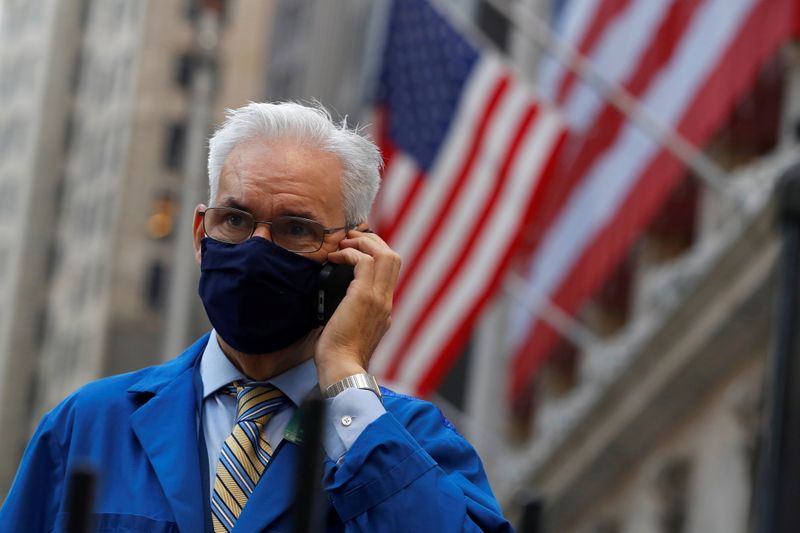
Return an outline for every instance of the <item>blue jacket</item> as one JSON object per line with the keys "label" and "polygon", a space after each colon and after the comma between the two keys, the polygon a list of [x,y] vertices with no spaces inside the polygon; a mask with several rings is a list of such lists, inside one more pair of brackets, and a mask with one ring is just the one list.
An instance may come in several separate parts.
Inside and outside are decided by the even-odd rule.
{"label": "blue jacket", "polygon": [[[193,374],[195,361],[202,353],[208,336],[204,336],[176,359],[162,365],[93,382],[77,391],[44,417],[27,448],[12,487],[0,512],[0,532],[63,531],[67,516],[64,509],[65,475],[75,463],[89,461],[101,469],[95,507],[98,531],[203,532],[205,516],[202,475]],[[327,496],[325,519],[328,531],[406,531],[419,532],[478,531],[511,531],[497,505],[476,452],[432,404],[386,391],[383,401],[388,412],[367,427],[338,465],[327,461],[323,483]],[[302,446],[288,439],[283,440],[238,521],[234,531],[291,531],[295,471]]]}

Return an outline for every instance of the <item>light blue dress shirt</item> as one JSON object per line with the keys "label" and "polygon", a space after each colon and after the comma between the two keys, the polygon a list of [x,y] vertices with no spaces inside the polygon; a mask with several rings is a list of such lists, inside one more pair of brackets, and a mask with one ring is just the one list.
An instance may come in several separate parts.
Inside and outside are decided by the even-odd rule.
{"label": "light blue dress shirt", "polygon": [[[208,457],[210,485],[212,495],[218,459],[224,442],[232,432],[236,414],[236,399],[219,391],[233,381],[247,379],[230,361],[221,350],[217,338],[216,331],[212,331],[200,362],[200,372],[203,388],[203,429]],[[357,389],[348,389],[326,401],[327,407],[323,443],[326,454],[333,461],[339,461],[367,426],[386,412],[384,406],[376,395],[370,391]],[[313,360],[309,360],[269,380],[272,385],[280,389],[290,401],[270,419],[265,428],[265,436],[274,450],[283,438],[284,432],[298,406],[318,385],[316,368]]]}

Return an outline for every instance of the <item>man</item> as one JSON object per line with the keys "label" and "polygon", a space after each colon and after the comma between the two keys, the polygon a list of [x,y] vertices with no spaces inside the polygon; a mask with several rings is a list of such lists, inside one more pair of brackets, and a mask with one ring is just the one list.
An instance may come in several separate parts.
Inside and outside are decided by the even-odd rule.
{"label": "man", "polygon": [[[296,430],[299,404],[311,393],[327,397],[324,488],[327,495],[324,523],[330,531],[415,531],[508,530],[473,449],[431,404],[380,389],[367,373],[370,357],[389,325],[393,294],[401,259],[378,236],[368,231],[367,216],[379,184],[380,153],[373,144],[345,125],[336,126],[324,110],[291,103],[251,104],[233,112],[209,142],[210,207],[197,206],[194,226],[195,254],[201,269],[199,292],[214,330],[167,364],[97,381],[80,389],[45,416],[27,449],[12,489],[0,513],[2,531],[60,531],[68,519],[64,505],[65,476],[76,463],[89,460],[101,470],[95,522],[102,531],[291,531],[295,468],[303,442]],[[324,262],[354,266],[354,279],[326,326],[319,328],[312,304]]]}

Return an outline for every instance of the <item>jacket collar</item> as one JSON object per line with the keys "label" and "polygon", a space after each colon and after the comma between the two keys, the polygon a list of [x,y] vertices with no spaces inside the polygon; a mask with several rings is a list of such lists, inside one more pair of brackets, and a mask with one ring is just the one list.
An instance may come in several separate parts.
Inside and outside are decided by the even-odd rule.
{"label": "jacket collar", "polygon": [[[138,382],[129,388],[127,392],[153,395],[130,416],[132,428],[149,459],[173,512],[180,531],[203,531],[206,510],[204,506],[202,472],[197,442],[197,422],[198,410],[196,405],[193,375],[196,361],[202,355],[209,338],[207,333],[175,359],[163,365],[154,368]],[[277,449],[235,527],[235,531],[250,531],[259,530],[280,519],[291,509],[295,495],[294,483],[302,442],[301,421],[303,414],[302,408],[297,410],[287,430],[286,438]]]}
{"label": "jacket collar", "polygon": [[153,394],[150,398],[131,414],[130,419],[132,429],[149,459],[171,508],[180,531],[203,531],[205,515],[197,434],[197,411],[193,378],[195,362],[202,352],[209,335],[205,335],[174,360],[153,369],[140,381],[127,390],[132,393]]}
{"label": "jacket collar", "polygon": [[156,394],[175,379],[188,369],[192,369],[198,357],[202,354],[210,336],[210,332],[201,337],[176,358],[164,364],[151,368],[140,381],[137,382],[126,390],[131,393],[147,393]]}

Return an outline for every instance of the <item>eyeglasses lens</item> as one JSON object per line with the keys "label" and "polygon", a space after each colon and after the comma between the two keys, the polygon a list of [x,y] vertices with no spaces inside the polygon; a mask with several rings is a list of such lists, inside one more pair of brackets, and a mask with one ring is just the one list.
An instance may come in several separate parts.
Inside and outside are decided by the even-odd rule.
{"label": "eyeglasses lens", "polygon": [[[270,235],[272,242],[292,252],[309,253],[319,250],[324,240],[324,226],[314,221],[299,217],[287,216],[278,216],[270,222]],[[209,237],[222,242],[237,244],[249,239],[253,233],[256,222],[253,216],[247,212],[232,208],[207,208],[204,217],[204,231]]]}
{"label": "eyeglasses lens", "polygon": [[255,221],[253,217],[249,213],[235,209],[219,208],[208,208],[204,217],[204,229],[207,235],[216,240],[229,243],[238,243],[248,239],[252,233]]}
{"label": "eyeglasses lens", "polygon": [[276,244],[293,252],[305,252],[305,253],[317,251],[321,247],[324,237],[324,229],[322,225],[316,222],[303,218],[288,216],[279,216],[272,221],[271,230],[272,241]]}

